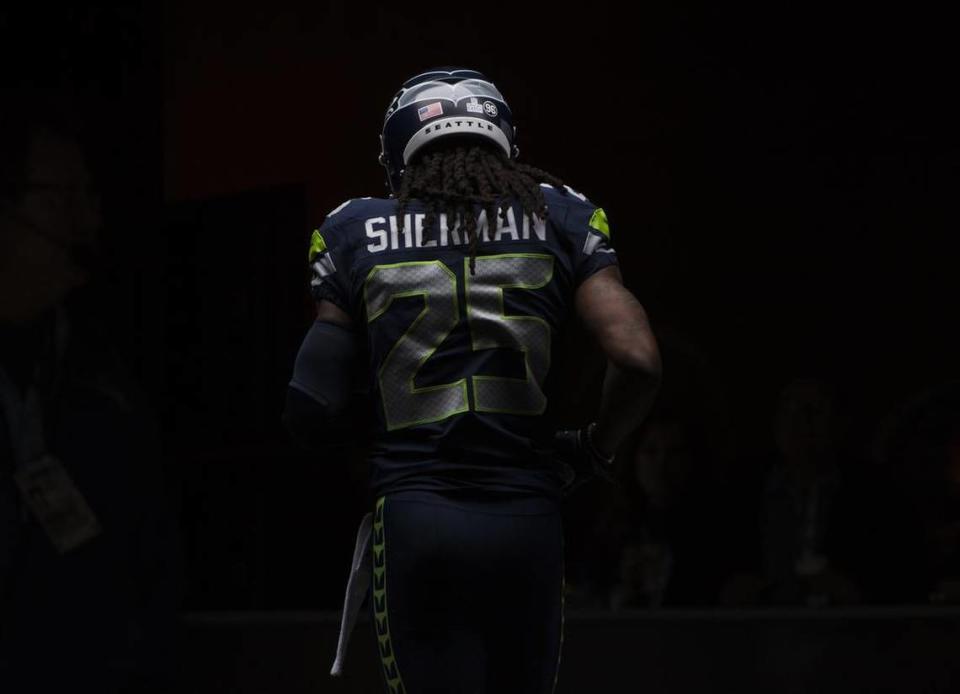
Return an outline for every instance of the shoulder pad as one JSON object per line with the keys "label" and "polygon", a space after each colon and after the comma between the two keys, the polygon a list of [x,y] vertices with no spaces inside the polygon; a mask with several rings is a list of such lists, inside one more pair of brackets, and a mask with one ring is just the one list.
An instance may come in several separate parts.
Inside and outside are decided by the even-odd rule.
{"label": "shoulder pad", "polygon": [[342,203],[331,211],[327,213],[326,218],[329,218],[341,212],[356,199],[349,199]]}
{"label": "shoulder pad", "polygon": [[564,185],[563,190],[558,189],[550,184],[541,182],[540,186],[545,189],[545,194],[554,199],[561,200],[565,199],[570,203],[584,203],[592,205],[587,196],[574,189],[568,185]]}
{"label": "shoulder pad", "polygon": [[349,199],[329,212],[325,219],[325,224],[342,224],[346,221],[367,216],[374,214],[381,213],[385,205],[389,206],[396,203],[391,200],[369,197]]}

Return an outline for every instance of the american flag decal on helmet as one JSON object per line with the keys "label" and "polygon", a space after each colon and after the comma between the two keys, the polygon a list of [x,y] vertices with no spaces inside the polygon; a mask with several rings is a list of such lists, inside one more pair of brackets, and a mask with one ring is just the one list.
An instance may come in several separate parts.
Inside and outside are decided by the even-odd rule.
{"label": "american flag decal on helmet", "polygon": [[443,115],[442,102],[435,102],[418,109],[419,120],[422,122],[428,119]]}

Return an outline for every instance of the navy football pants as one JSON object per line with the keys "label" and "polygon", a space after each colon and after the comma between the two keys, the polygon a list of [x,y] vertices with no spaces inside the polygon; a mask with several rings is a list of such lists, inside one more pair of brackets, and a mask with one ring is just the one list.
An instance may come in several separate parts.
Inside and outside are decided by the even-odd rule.
{"label": "navy football pants", "polygon": [[402,492],[377,499],[373,533],[373,594],[374,626],[387,692],[411,694],[549,694],[554,691],[562,642],[563,598],[563,544],[559,507],[542,500],[537,508],[501,502],[444,503],[446,498],[427,492]]}

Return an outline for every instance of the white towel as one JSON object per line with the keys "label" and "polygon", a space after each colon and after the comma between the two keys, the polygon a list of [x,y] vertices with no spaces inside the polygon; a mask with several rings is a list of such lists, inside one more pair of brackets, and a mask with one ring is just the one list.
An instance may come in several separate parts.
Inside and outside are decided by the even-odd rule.
{"label": "white towel", "polygon": [[330,674],[336,677],[341,675],[344,660],[349,640],[370,584],[371,576],[371,548],[373,513],[367,513],[363,518],[358,529],[350,576],[346,588],[336,656]]}

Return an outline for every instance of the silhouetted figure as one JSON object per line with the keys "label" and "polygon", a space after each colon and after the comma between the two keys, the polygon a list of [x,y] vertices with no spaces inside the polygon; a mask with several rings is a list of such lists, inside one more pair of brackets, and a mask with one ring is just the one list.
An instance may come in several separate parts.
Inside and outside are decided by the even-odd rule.
{"label": "silhouetted figure", "polygon": [[670,413],[662,413],[648,420],[640,429],[632,459],[624,472],[619,502],[612,507],[612,532],[603,533],[620,539],[613,558],[617,568],[617,580],[610,594],[610,606],[614,609],[647,607],[711,605],[715,603],[722,574],[724,549],[719,532],[723,512],[707,449],[692,423]]}
{"label": "silhouetted figure", "polygon": [[851,575],[849,549],[851,512],[863,513],[852,506],[856,491],[850,461],[841,445],[841,428],[836,395],[832,386],[818,379],[797,378],[781,389],[774,417],[775,454],[763,471],[759,489],[755,489],[755,527],[746,531],[742,542],[754,543],[754,572],[733,576],[725,588],[724,602],[799,605],[853,604],[861,601],[861,590]]}
{"label": "silhouetted figure", "polygon": [[918,550],[908,556],[899,555],[895,567],[901,590],[908,593],[903,598],[910,601],[960,604],[960,382],[952,381],[927,389],[911,398],[889,417],[879,433],[875,453],[877,465],[889,470],[900,483],[902,503],[897,506],[896,515],[903,518],[904,527],[910,534],[910,544]]}
{"label": "silhouetted figure", "polygon": [[93,691],[98,692],[155,692],[171,690],[177,593],[173,524],[163,490],[158,441],[148,409],[119,362],[108,335],[110,320],[87,288],[96,279],[101,212],[84,153],[71,122],[57,119],[45,106],[8,92],[2,99],[6,110],[0,128],[0,426],[0,685],[5,692]]}

